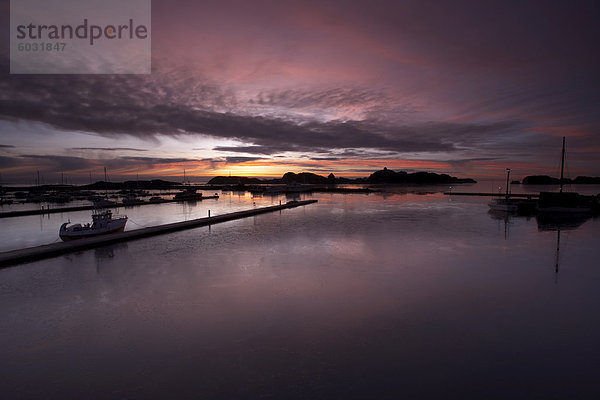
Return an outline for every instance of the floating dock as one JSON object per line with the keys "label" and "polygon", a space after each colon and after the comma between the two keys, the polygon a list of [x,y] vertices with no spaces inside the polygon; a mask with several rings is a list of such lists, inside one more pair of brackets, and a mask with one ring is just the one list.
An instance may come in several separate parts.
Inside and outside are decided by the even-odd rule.
{"label": "floating dock", "polygon": [[4,252],[0,252],[0,268],[7,267],[11,265],[38,260],[72,252],[94,248],[100,246],[132,240],[167,233],[225,222],[280,210],[302,206],[318,202],[316,200],[307,200],[303,201],[292,201],[280,205],[264,207],[209,217],[139,229],[89,238],[85,238],[67,242],[63,242]]}
{"label": "floating dock", "polygon": [[[444,192],[444,195],[461,196],[476,196],[497,197],[506,197],[507,195],[504,193],[477,192],[476,192]],[[508,198],[509,197],[520,198],[535,199],[539,199],[539,194],[524,194],[516,193],[514,194],[508,194]]]}
{"label": "floating dock", "polygon": [[[12,211],[0,213],[0,218],[18,217],[22,216],[37,215],[44,215],[49,214],[70,212],[90,210],[98,208],[90,204],[83,206],[46,208],[27,210]],[[211,196],[204,196],[201,198],[194,200],[165,199],[157,201],[148,202],[144,201],[142,202],[129,204],[117,203],[104,208],[108,208],[115,209],[113,208],[132,207],[155,204],[160,204],[174,202],[192,202],[213,199],[218,199],[219,195],[213,195]]]}

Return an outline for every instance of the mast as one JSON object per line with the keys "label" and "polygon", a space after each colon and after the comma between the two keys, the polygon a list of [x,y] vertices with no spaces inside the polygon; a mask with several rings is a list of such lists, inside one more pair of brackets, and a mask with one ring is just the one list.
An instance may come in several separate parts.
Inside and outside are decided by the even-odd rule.
{"label": "mast", "polygon": [[559,225],[557,228],[557,240],[556,255],[555,270],[555,274],[558,274],[559,270],[559,264],[560,246],[561,230]]}
{"label": "mast", "polygon": [[563,184],[564,170],[565,150],[565,137],[563,136],[562,150],[561,165],[560,187],[560,193],[564,192],[563,191]]}
{"label": "mast", "polygon": [[506,168],[507,172],[506,185],[506,198],[510,197],[509,196],[509,184],[510,168]]}
{"label": "mast", "polygon": [[105,196],[107,200],[108,198],[108,185],[107,176],[106,167],[104,167],[104,171],[105,189]]}

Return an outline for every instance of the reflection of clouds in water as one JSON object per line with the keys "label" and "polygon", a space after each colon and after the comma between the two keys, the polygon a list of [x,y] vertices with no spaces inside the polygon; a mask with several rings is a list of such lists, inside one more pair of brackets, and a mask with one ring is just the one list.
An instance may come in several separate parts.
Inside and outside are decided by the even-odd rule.
{"label": "reflection of clouds in water", "polygon": [[[102,391],[106,370],[115,374],[114,386],[130,397],[147,397],[207,391],[216,399],[225,387],[239,388],[242,380],[247,393],[234,392],[231,399],[285,388],[315,384],[334,399],[340,384],[359,376],[365,388],[384,387],[401,375],[419,394],[432,383],[446,390],[449,381],[464,382],[464,376],[476,376],[480,383],[499,382],[496,377],[508,375],[515,382],[520,383],[523,371],[542,371],[557,383],[558,372],[569,375],[570,383],[588,371],[579,362],[593,346],[600,328],[595,315],[598,300],[596,242],[600,225],[591,220],[572,232],[568,252],[562,253],[560,291],[550,278],[555,236],[537,230],[536,221],[518,218],[511,221],[511,236],[505,241],[497,221],[488,216],[487,200],[447,202],[447,198],[398,196],[374,203],[371,196],[338,196],[307,207],[227,223],[138,240],[0,271],[3,298],[0,307],[6,322],[1,330],[6,364],[21,366],[4,372],[10,381],[26,387],[32,372],[49,364],[62,366],[60,373],[77,374],[84,362],[88,385]],[[546,358],[548,346],[564,349],[570,369],[563,368],[563,357]],[[53,386],[55,381],[49,372],[36,381],[38,392]],[[491,362],[518,346],[520,359]],[[585,324],[586,332],[554,328],[566,321],[577,327]],[[12,351],[30,347],[29,357]],[[151,210],[182,211],[167,205]],[[254,392],[245,385],[260,382]],[[274,397],[286,398],[284,389]],[[436,392],[431,398],[444,397]]]}

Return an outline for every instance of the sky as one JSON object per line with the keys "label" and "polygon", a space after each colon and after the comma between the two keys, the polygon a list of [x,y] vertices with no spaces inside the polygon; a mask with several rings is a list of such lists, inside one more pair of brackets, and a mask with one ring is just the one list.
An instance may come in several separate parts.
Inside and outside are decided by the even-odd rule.
{"label": "sky", "polygon": [[567,176],[600,176],[600,5],[595,1],[392,1],[374,0],[232,1],[152,0],[152,74],[142,75],[9,75],[9,0],[0,0],[2,36],[0,48],[0,170],[2,183],[34,183],[39,170],[44,183],[83,183],[102,179],[105,166],[112,179],[172,178],[180,181],[185,169],[187,177],[238,176],[279,176],[288,171],[352,177],[366,176],[384,167],[395,170],[436,172],[478,179],[500,179],[510,167],[514,178],[537,174],[559,175],[562,137],[567,136]]}

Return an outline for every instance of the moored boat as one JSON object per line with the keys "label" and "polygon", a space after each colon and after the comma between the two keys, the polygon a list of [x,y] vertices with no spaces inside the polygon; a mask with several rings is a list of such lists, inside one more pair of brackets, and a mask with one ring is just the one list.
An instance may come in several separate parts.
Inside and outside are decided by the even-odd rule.
{"label": "moored boat", "polygon": [[488,204],[491,211],[508,212],[517,212],[519,209],[517,200],[506,197],[507,198],[500,198],[494,199]]}
{"label": "moored boat", "polygon": [[540,192],[540,196],[538,204],[538,210],[540,213],[555,214],[584,214],[592,212],[593,202],[593,197],[583,195],[573,192],[560,192]]}
{"label": "moored boat", "polygon": [[139,205],[144,203],[144,200],[140,199],[133,195],[128,195],[122,199],[122,204],[127,205]]}
{"label": "moored boat", "polygon": [[563,137],[561,164],[560,187],[560,192],[540,192],[539,202],[537,207],[539,212],[543,214],[585,214],[591,212],[595,202],[594,196],[587,196],[574,192],[564,192],[564,172],[565,150],[565,137]]}
{"label": "moored boat", "polygon": [[506,192],[504,196],[494,199],[488,204],[491,211],[498,212],[517,212],[519,209],[518,205],[518,201],[510,198],[509,182],[510,172],[510,168],[507,168],[506,188]]}
{"label": "moored boat", "polygon": [[79,224],[75,224],[68,226],[70,222],[63,223],[59,230],[59,236],[64,241],[68,241],[76,239],[92,237],[107,234],[119,232],[123,231],[128,220],[127,216],[113,217],[111,210],[103,210],[92,213],[92,223],[83,225]]}
{"label": "moored boat", "polygon": [[187,187],[189,188],[185,188],[182,192],[178,193],[174,196],[174,200],[183,201],[187,201],[202,200],[202,192],[198,193],[195,188]]}

